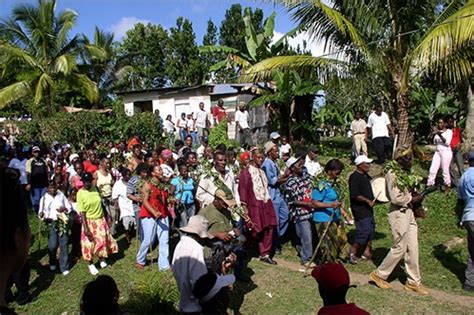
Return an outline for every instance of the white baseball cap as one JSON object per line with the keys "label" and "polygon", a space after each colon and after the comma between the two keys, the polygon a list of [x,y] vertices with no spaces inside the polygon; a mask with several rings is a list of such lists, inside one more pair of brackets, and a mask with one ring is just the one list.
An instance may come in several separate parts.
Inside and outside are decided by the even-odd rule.
{"label": "white baseball cap", "polygon": [[361,164],[364,163],[372,163],[373,161],[373,159],[371,159],[364,155],[359,155],[355,160],[354,162],[356,166]]}
{"label": "white baseball cap", "polygon": [[294,164],[298,162],[301,158],[291,157],[286,161],[286,165],[289,170]]}

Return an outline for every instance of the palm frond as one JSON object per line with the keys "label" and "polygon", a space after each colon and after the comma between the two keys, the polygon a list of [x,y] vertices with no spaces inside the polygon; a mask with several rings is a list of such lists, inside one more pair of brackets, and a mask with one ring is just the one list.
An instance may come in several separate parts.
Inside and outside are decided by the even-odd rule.
{"label": "palm frond", "polygon": [[[449,77],[454,82],[458,82],[467,77],[472,73],[472,67],[465,66],[473,60],[472,49],[468,49],[474,43],[474,2],[471,1],[443,21],[426,34],[417,47],[411,52],[406,61],[404,67],[404,75],[407,81],[409,75],[418,72],[431,72],[442,71],[445,77]],[[463,53],[456,54],[456,50],[463,50]],[[449,58],[451,58],[449,63],[444,62]]]}
{"label": "palm frond", "polygon": [[50,89],[53,85],[54,84],[52,79],[48,74],[44,73],[39,77],[39,79],[35,88],[35,93],[34,102],[36,105],[40,104],[43,94],[45,90],[50,90]]}
{"label": "palm frond", "polygon": [[251,65],[251,63],[246,59],[239,55],[230,53],[227,57],[227,62],[234,64],[238,66],[243,69],[246,69],[250,67]]}
{"label": "palm frond", "polygon": [[324,76],[330,73],[342,73],[347,64],[339,60],[303,55],[296,55],[292,56],[279,56],[266,59],[244,70],[239,78],[239,82],[255,82],[268,80],[272,77],[272,73],[276,70],[294,70],[300,73],[309,72],[319,72],[317,73]]}
{"label": "palm frond", "polygon": [[226,67],[228,63],[227,59],[220,61],[216,63],[209,68],[209,71],[212,72],[220,70],[226,68]]}
{"label": "palm frond", "polygon": [[76,60],[74,56],[70,54],[65,54],[58,57],[54,60],[53,68],[52,69],[52,73],[58,73],[66,76],[70,74],[77,69],[76,62]]}
{"label": "palm frond", "polygon": [[18,100],[23,97],[27,95],[31,92],[31,89],[29,81],[25,80],[17,82],[5,87],[0,90],[0,109],[4,108],[4,107],[13,102]]}
{"label": "palm frond", "polygon": [[68,36],[71,30],[76,24],[77,17],[78,15],[75,11],[71,10],[65,10],[60,12],[57,20],[56,26],[57,30],[56,29],[57,39],[57,50],[61,49],[63,46],[67,44],[68,40]]}
{"label": "palm frond", "polygon": [[29,51],[30,52],[34,51],[34,46],[30,39],[18,23],[11,18],[0,22],[0,34],[4,35],[8,38],[12,38],[13,42],[19,46]]}
{"label": "palm frond", "polygon": [[73,88],[78,92],[88,99],[92,103],[97,101],[100,95],[98,89],[97,84],[91,80],[84,74],[73,73],[68,77],[68,81],[73,84]]}
{"label": "palm frond", "polygon": [[0,54],[2,57],[2,61],[6,64],[14,61],[18,61],[31,67],[41,67],[37,62],[34,57],[30,55],[27,51],[24,50],[19,47],[8,44],[2,44],[0,47]]}

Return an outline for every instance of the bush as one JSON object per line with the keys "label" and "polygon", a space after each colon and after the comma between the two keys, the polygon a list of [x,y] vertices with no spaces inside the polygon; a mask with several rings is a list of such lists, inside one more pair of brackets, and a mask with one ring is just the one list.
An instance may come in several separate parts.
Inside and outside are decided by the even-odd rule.
{"label": "bush", "polygon": [[151,113],[142,113],[129,117],[122,113],[113,112],[109,114],[103,114],[95,112],[87,112],[69,113],[59,112],[50,117],[42,118],[37,118],[31,121],[19,122],[15,122],[21,131],[16,140],[23,144],[30,144],[36,142],[41,142],[49,146],[54,141],[71,144],[77,149],[81,149],[93,140],[97,140],[101,144],[105,145],[109,141],[116,143],[123,140],[127,140],[135,134],[138,134],[152,149],[162,142],[161,128],[158,119]]}
{"label": "bush", "polygon": [[225,147],[239,147],[239,144],[234,140],[229,139],[227,131],[228,126],[227,124],[227,120],[224,119],[224,120],[219,123],[213,128],[210,130],[209,137],[209,144],[214,150],[216,149],[218,145],[223,144],[227,146]]}

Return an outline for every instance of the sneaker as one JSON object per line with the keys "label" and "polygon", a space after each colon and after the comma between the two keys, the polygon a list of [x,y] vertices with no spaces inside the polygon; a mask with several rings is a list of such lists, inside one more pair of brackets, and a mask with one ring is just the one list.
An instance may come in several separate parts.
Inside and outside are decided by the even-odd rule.
{"label": "sneaker", "polygon": [[56,271],[57,270],[57,266],[55,265],[50,265],[49,267],[50,271]]}
{"label": "sneaker", "polygon": [[88,267],[90,273],[94,276],[98,274],[99,272],[97,268],[96,268],[94,264],[89,264]]}
{"label": "sneaker", "polygon": [[69,270],[64,271],[62,272],[63,276],[66,276],[70,273]]}
{"label": "sneaker", "polygon": [[100,266],[102,269],[107,267],[109,265],[103,260],[101,261],[100,262]]}
{"label": "sneaker", "polygon": [[404,287],[406,291],[414,292],[419,294],[422,295],[429,295],[429,292],[422,284],[418,285],[411,284],[407,282],[406,282]]}
{"label": "sneaker", "polygon": [[351,253],[349,253],[349,258],[348,262],[353,265],[356,265],[357,263],[357,258],[355,254]]}
{"label": "sneaker", "polygon": [[369,278],[374,282],[376,286],[382,289],[388,289],[391,287],[389,283],[383,279],[378,276],[375,271],[374,271],[370,273]]}

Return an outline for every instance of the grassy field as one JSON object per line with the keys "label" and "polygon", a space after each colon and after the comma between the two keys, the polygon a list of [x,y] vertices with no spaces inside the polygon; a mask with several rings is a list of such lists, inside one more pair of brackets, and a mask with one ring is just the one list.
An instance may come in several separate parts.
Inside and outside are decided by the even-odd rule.
{"label": "grassy field", "polygon": [[[474,295],[461,290],[467,258],[466,242],[446,251],[444,244],[456,237],[465,238],[465,231],[457,226],[456,203],[457,199],[454,193],[447,195],[437,192],[430,195],[426,202],[430,212],[427,219],[419,220],[420,257],[421,273],[426,287],[445,291],[452,299],[438,299],[434,297],[422,297],[412,294],[393,290],[383,291],[363,282],[349,292],[349,299],[372,313],[381,314],[416,314],[420,313],[439,314],[474,314]],[[317,285],[311,277],[304,278],[302,273],[281,266],[266,266],[254,259],[250,262],[247,273],[252,276],[253,283],[247,284],[237,283],[234,288],[231,308],[233,312],[245,314],[305,314],[316,313],[322,303],[317,292]],[[101,274],[111,275],[117,283],[121,294],[120,303],[123,309],[133,314],[148,313],[176,313],[179,296],[172,274],[168,272],[158,272],[156,262],[141,272],[134,268],[136,243],[127,248],[123,237],[118,237],[120,253],[112,257],[108,268],[101,270]],[[38,220],[32,215],[31,219],[33,238],[29,259],[32,272],[30,280],[32,293],[38,298],[26,306],[11,305],[20,313],[31,314],[69,314],[78,313],[80,300],[84,285],[94,278],[88,272],[86,264],[82,261],[71,268],[71,273],[66,277],[50,272],[47,263],[47,239],[38,232]],[[354,266],[347,266],[353,273],[367,274],[381,262],[391,245],[391,235],[387,220],[387,204],[376,206],[377,233],[374,242],[374,259],[370,262],[361,262]],[[288,242],[279,258],[297,264],[298,258],[292,244]],[[340,157],[346,141],[329,146],[336,149],[320,159],[328,160],[330,155]],[[394,282],[404,281],[403,268],[398,268],[394,274]],[[473,299],[470,307],[458,301],[456,297]],[[354,167],[348,167],[344,172],[343,176],[350,174]],[[353,237],[353,229],[348,227],[349,240]],[[423,174],[424,167],[417,165],[416,170]],[[348,165],[350,161],[343,159]]]}

